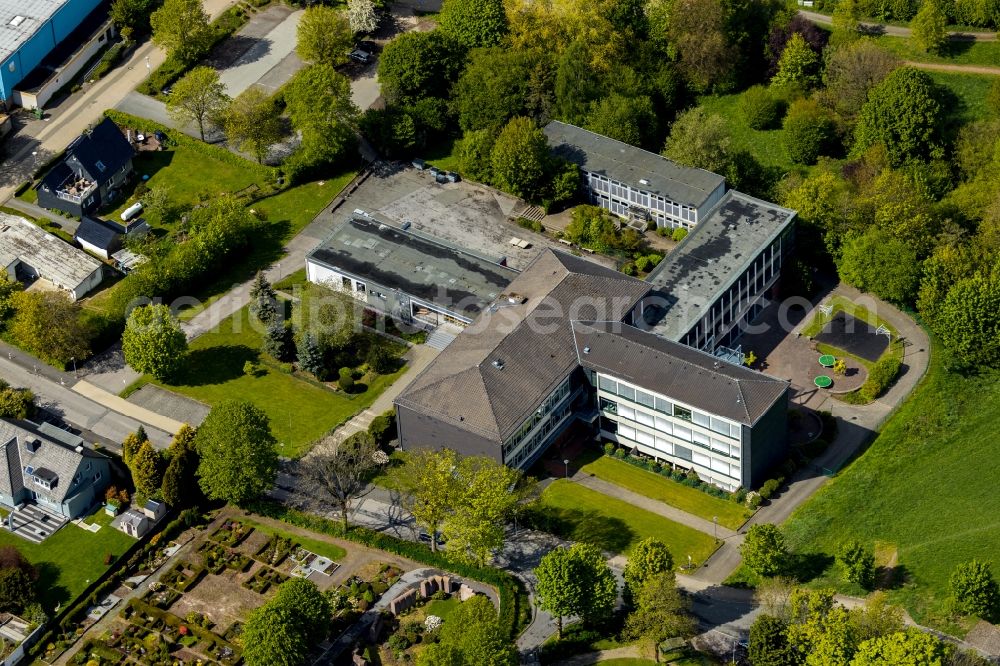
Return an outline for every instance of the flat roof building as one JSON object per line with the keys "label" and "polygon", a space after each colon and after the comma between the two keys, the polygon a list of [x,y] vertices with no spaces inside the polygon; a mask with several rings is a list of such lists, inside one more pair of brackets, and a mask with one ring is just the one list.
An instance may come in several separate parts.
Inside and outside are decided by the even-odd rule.
{"label": "flat roof building", "polygon": [[792,222],[796,212],[735,191],[729,191],[707,217],[645,278],[654,291],[645,303],[644,327],[662,337],[711,352],[720,346],[729,346],[739,334],[737,327],[742,322],[748,323],[759,312],[761,299],[777,283],[783,262],[792,242]]}
{"label": "flat roof building", "polygon": [[335,230],[331,236],[307,256],[307,280],[348,294],[374,308],[385,312],[405,322],[434,326],[447,322],[463,326],[470,323],[507,288],[518,272],[496,262],[449,245],[442,241],[382,223],[369,217],[356,215]]}
{"label": "flat roof building", "polygon": [[22,280],[44,279],[68,293],[72,300],[76,301],[98,286],[103,278],[103,267],[101,262],[21,217],[0,213],[0,263],[11,279]]}
{"label": "flat roof building", "polygon": [[[0,0],[0,102],[7,104],[14,102],[20,104],[20,100],[14,99],[15,90],[58,46],[70,37],[92,13],[98,10],[104,0]],[[63,67],[63,84],[77,72],[95,51],[84,46],[79,57],[71,59],[70,68]],[[106,43],[109,35],[104,31],[98,31],[93,40],[97,48]]]}
{"label": "flat roof building", "polygon": [[725,191],[725,178],[703,169],[685,167],[659,155],[587,130],[558,121],[551,121],[543,128],[552,153],[578,165],[583,173],[584,183],[592,204],[599,205],[624,218],[640,221],[654,220],[659,227],[693,227],[722,197]]}

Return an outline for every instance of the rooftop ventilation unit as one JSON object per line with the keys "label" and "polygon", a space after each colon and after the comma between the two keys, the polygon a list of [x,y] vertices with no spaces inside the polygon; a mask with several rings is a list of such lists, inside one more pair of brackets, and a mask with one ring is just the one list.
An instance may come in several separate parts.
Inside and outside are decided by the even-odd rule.
{"label": "rooftop ventilation unit", "polygon": [[589,354],[591,350],[592,349],[588,346],[585,346],[583,349],[583,353],[585,354]]}
{"label": "rooftop ventilation unit", "polygon": [[651,183],[646,179],[640,179],[639,182],[639,184],[645,186],[647,186]]}
{"label": "rooftop ventilation unit", "polygon": [[523,296],[519,294],[515,293],[510,293],[504,296],[508,303],[512,305],[516,305],[525,303],[527,299]]}
{"label": "rooftop ventilation unit", "polygon": [[37,452],[39,448],[41,443],[39,439],[30,439],[25,441],[25,449],[29,452],[33,453]]}
{"label": "rooftop ventilation unit", "polygon": [[9,23],[10,26],[17,27],[21,25],[27,18],[24,16],[16,15]]}
{"label": "rooftop ventilation unit", "polygon": [[497,359],[493,361],[492,360],[492,365],[499,370],[502,370],[504,367],[504,363],[501,359]]}

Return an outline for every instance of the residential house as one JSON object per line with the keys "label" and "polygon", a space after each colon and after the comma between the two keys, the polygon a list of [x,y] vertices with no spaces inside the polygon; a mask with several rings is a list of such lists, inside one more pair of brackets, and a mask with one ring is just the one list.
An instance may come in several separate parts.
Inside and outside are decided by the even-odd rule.
{"label": "residential house", "polygon": [[37,188],[39,205],[49,209],[60,210],[80,218],[114,200],[121,188],[132,176],[134,148],[114,122],[107,118],[75,139],[67,148],[64,156],[42,179]]}
{"label": "residential house", "polygon": [[112,220],[104,220],[89,216],[84,216],[74,235],[74,239],[86,250],[105,260],[109,260],[122,246],[124,237],[145,233],[149,231],[149,226],[142,218],[122,225]]}
{"label": "residential house", "polygon": [[0,212],[0,264],[10,279],[29,284],[37,280],[45,280],[54,287],[66,292],[73,301],[78,300],[97,287],[103,281],[104,271],[101,262],[24,218]]}
{"label": "residential house", "polygon": [[11,509],[29,502],[69,520],[83,515],[103,498],[103,493],[110,480],[110,463],[108,457],[84,446],[82,438],[47,424],[36,424],[29,421],[14,421],[2,419],[0,423],[0,439],[3,449],[3,457],[0,466],[0,504]]}

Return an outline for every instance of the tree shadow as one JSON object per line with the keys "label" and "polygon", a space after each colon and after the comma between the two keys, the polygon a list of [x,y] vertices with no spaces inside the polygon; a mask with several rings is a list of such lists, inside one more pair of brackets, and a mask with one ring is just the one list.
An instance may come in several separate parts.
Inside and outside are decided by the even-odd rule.
{"label": "tree shadow", "polygon": [[237,65],[243,65],[259,61],[271,51],[272,43],[269,39],[236,34],[226,39],[212,50],[210,56],[206,59],[206,63],[219,70],[227,69]]}
{"label": "tree shadow", "polygon": [[529,524],[536,529],[570,540],[590,543],[610,552],[624,552],[630,545],[635,536],[634,532],[625,522],[620,519],[604,515],[595,511],[549,507],[537,509],[525,514]]}
{"label": "tree shadow", "polygon": [[258,363],[260,355],[258,351],[244,345],[224,345],[205,349],[193,350],[189,352],[182,367],[178,370],[172,381],[173,385],[198,386],[224,383],[245,375],[243,369],[247,361]]}
{"label": "tree shadow", "polygon": [[835,558],[831,555],[824,553],[795,553],[789,556],[787,568],[789,573],[799,581],[804,583],[819,577],[834,563]]}
{"label": "tree shadow", "polygon": [[38,591],[40,600],[44,608],[50,612],[58,606],[67,603],[71,598],[70,591],[64,586],[56,583],[62,571],[60,567],[51,562],[44,561],[33,564],[39,574],[35,584]]}
{"label": "tree shadow", "polygon": [[902,588],[910,578],[910,573],[905,564],[897,563],[893,566],[881,566],[877,567],[875,572],[877,584],[877,589],[884,590],[894,590]]}

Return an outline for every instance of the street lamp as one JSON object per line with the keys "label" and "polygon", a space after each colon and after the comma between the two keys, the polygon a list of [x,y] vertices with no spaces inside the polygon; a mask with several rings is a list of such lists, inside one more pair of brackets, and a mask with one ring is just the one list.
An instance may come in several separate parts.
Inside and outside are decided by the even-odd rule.
{"label": "street lamp", "polygon": [[77,368],[76,364],[75,357],[71,357],[71,360],[73,364],[74,377],[78,378]]}
{"label": "street lamp", "polygon": [[145,62],[147,69],[147,75],[149,75],[151,71],[151,66],[148,55],[145,58]]}
{"label": "street lamp", "polygon": [[565,476],[568,480],[569,475],[568,470],[569,462],[570,462],[567,458],[563,460],[565,467]]}
{"label": "street lamp", "polygon": [[718,539],[717,534],[718,520],[718,516],[713,516],[714,534],[715,540],[717,541]]}

